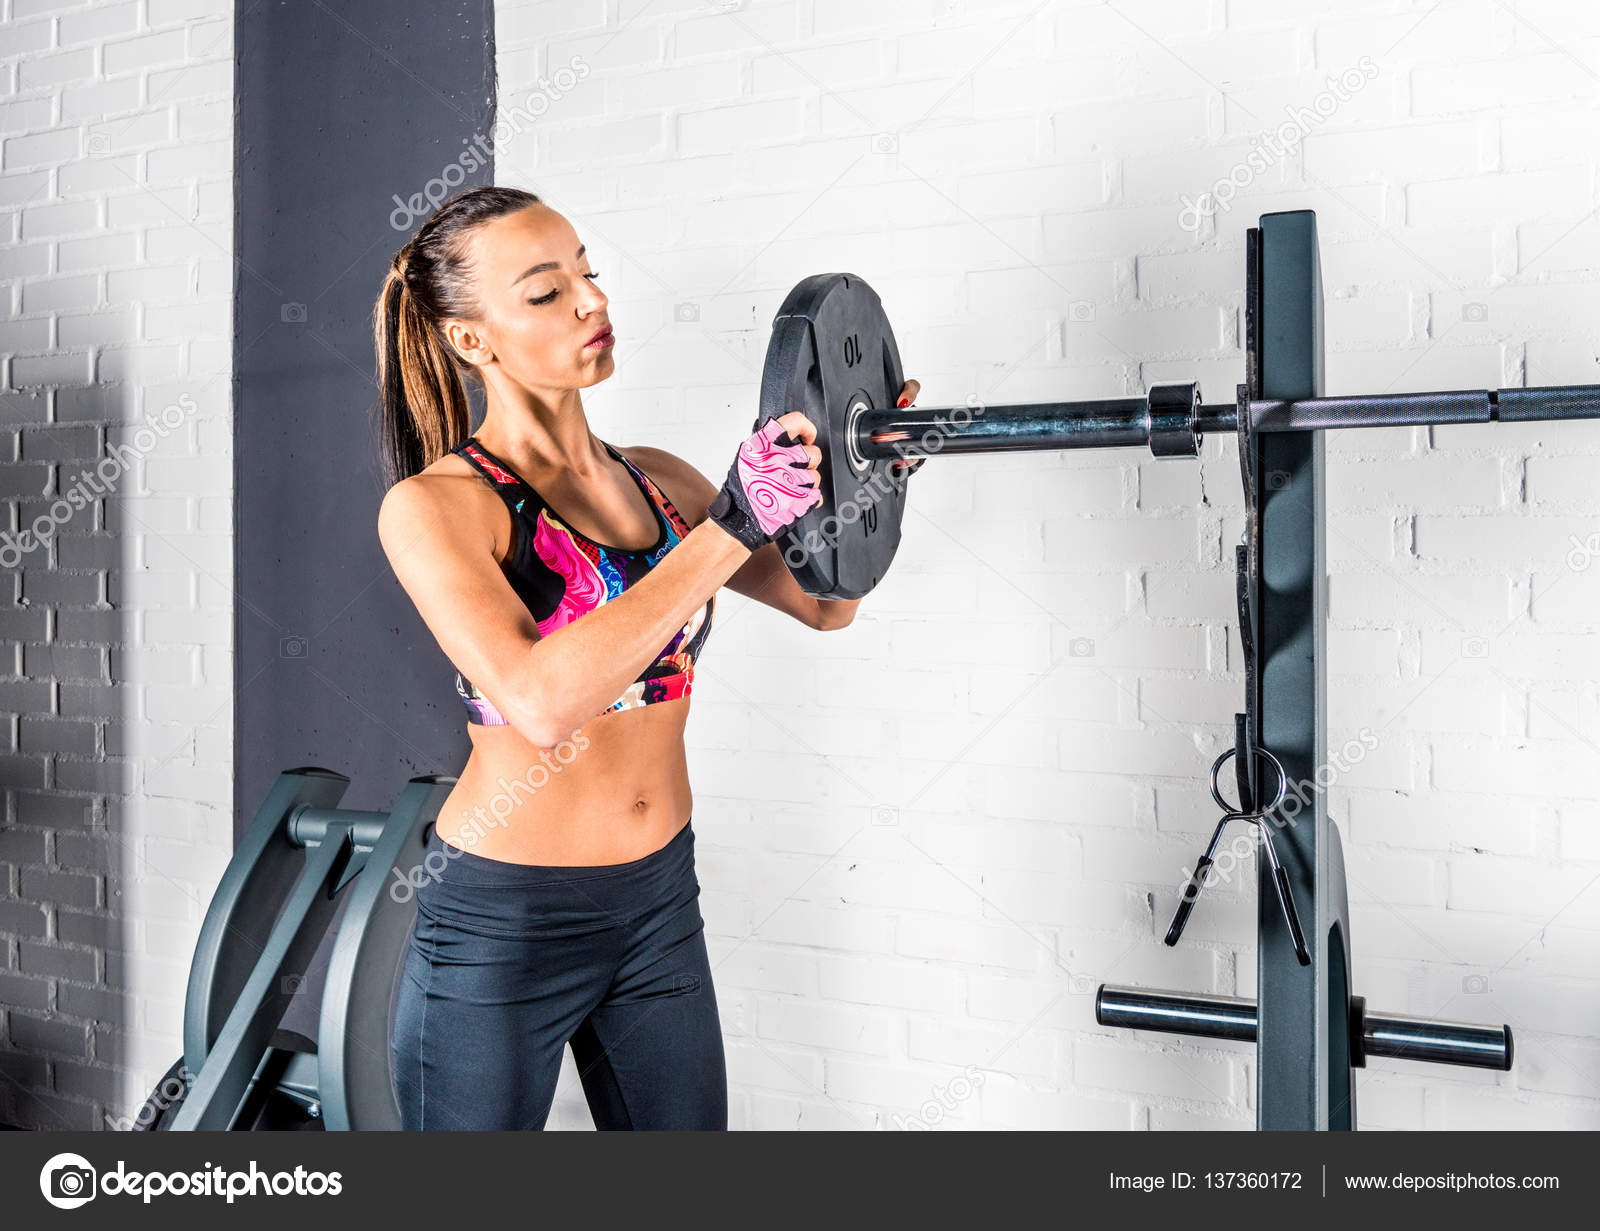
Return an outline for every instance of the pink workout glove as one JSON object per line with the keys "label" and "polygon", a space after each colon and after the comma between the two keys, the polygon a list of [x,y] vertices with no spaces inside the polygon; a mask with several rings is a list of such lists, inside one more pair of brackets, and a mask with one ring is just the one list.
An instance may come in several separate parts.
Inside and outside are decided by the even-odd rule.
{"label": "pink workout glove", "polygon": [[770,541],[821,500],[809,470],[810,462],[805,446],[791,439],[775,419],[770,419],[740,445],[725,482],[708,509],[708,517],[752,551]]}

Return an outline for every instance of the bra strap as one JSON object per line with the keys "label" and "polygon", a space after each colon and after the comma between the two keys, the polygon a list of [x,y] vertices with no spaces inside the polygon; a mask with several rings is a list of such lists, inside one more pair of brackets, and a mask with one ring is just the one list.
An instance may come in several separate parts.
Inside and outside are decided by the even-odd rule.
{"label": "bra strap", "polygon": [[666,495],[649,477],[618,450],[606,442],[602,442],[610,453],[625,465],[634,476],[636,482],[651,504],[657,516],[662,522],[669,535],[680,533],[672,518],[677,515]]}
{"label": "bra strap", "polygon": [[461,456],[475,469],[495,486],[517,486],[521,481],[494,459],[477,441],[475,437],[469,437],[451,451]]}

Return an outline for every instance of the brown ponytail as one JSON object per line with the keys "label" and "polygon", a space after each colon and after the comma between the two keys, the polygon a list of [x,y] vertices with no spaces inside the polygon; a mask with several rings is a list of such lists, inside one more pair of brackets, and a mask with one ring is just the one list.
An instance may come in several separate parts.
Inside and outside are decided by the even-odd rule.
{"label": "brown ponytail", "polygon": [[472,319],[476,314],[475,289],[466,257],[466,239],[474,226],[541,202],[537,195],[509,187],[479,187],[459,193],[442,204],[395,256],[374,308],[374,337],[377,362],[382,460],[388,486],[415,474],[451,450],[471,433],[469,404],[462,374],[475,371],[446,342],[439,325],[446,318]]}

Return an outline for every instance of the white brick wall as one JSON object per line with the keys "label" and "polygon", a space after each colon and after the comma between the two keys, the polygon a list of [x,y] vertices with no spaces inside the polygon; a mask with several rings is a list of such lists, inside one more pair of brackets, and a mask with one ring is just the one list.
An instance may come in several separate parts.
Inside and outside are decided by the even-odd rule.
{"label": "white brick wall", "polygon": [[[597,260],[619,335],[617,374],[586,402],[602,435],[674,449],[714,476],[752,418],[770,320],[784,293],[806,273],[849,268],[880,291],[926,403],[1111,395],[1187,375],[1224,401],[1241,375],[1242,232],[1263,212],[1310,207],[1319,212],[1329,326],[1329,393],[1598,381],[1595,57],[1600,15],[1576,1],[1198,0],[769,0],[732,3],[500,0],[502,105],[576,56],[589,70],[577,88],[499,150],[499,180],[535,190],[571,216]],[[1203,779],[1240,703],[1231,565],[1242,517],[1233,444],[1210,437],[1198,466],[1120,452],[932,462],[917,479],[900,559],[849,630],[821,637],[726,595],[689,726],[701,870],[739,1127],[901,1126],[920,1116],[969,1127],[1248,1128],[1255,1114],[1251,1049],[1099,1030],[1091,991],[1103,979],[1249,995],[1254,983],[1254,872],[1203,903],[1180,949],[1160,944],[1180,876],[1216,819]],[[1510,1076],[1376,1062],[1359,1076],[1363,1124],[1377,1128],[1600,1127],[1600,808],[1600,565],[1600,484],[1600,423],[1380,431],[1329,437],[1330,748],[1371,729],[1379,745],[1330,792],[1349,857],[1359,991],[1384,1010],[1513,1024],[1519,1052]],[[1284,157],[1243,160],[1366,56],[1373,70]],[[1238,165],[1246,181],[1226,210],[1192,233],[1180,211]],[[558,1123],[589,1122],[570,1072],[558,1096]]]}
{"label": "white brick wall", "polygon": [[[4,560],[10,587],[1,595],[0,760],[7,809],[0,835],[0,1047],[0,1118],[38,1128],[108,1128],[133,1114],[182,1047],[181,1017],[188,965],[206,903],[232,851],[232,607],[230,359],[232,6],[222,0],[7,0],[0,12],[0,272],[9,312],[0,332],[6,542],[26,527],[44,527],[17,559]],[[89,483],[79,477],[116,450],[132,465]],[[82,507],[54,502],[84,492]]]}

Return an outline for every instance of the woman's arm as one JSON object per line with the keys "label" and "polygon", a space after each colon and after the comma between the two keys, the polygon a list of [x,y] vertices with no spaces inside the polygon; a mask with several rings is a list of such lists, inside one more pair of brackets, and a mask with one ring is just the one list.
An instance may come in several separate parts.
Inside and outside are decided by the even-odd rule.
{"label": "woman's arm", "polygon": [[[846,627],[852,620],[859,601],[824,601],[805,594],[783,563],[777,543],[767,543],[752,553],[725,583],[729,589],[779,610],[815,629],[826,630]],[[630,446],[620,450],[657,484],[695,533],[705,520],[708,507],[719,489],[691,464],[664,450],[647,446]],[[665,558],[670,561],[677,549]]]}
{"label": "woman's arm", "polygon": [[527,739],[538,747],[555,747],[613,703],[637,677],[640,669],[751,556],[749,550],[713,522],[697,527],[637,584],[546,637],[540,635],[533,618],[509,584],[496,559],[493,537],[481,518],[462,517],[458,493],[449,488],[450,479],[417,475],[394,485],[383,499],[378,521],[380,539],[394,572],[447,657]]}

